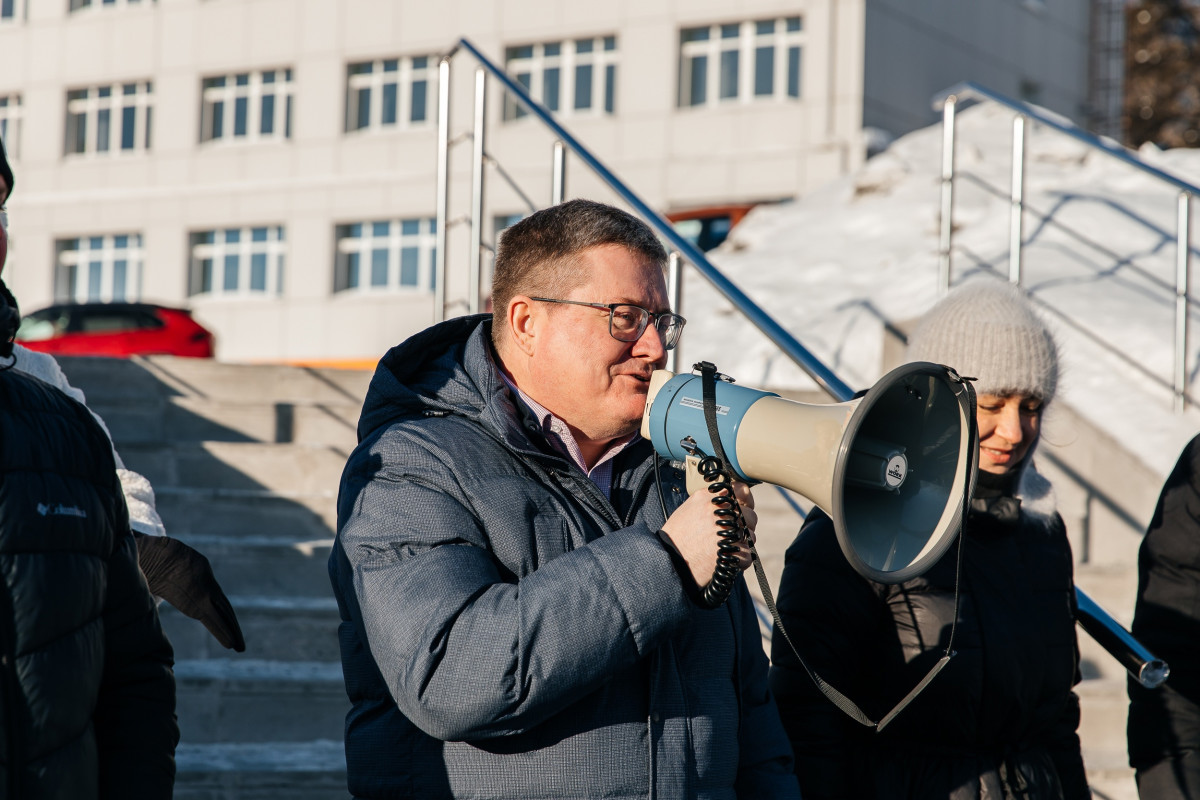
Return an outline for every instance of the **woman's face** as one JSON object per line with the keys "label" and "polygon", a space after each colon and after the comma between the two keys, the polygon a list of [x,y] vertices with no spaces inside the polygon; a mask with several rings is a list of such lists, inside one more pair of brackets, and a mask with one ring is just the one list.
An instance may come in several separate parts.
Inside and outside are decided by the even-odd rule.
{"label": "woman's face", "polygon": [[977,397],[977,416],[980,444],[980,470],[996,474],[1006,474],[1019,465],[1038,438],[1043,401],[1027,395],[1002,396],[982,394]]}

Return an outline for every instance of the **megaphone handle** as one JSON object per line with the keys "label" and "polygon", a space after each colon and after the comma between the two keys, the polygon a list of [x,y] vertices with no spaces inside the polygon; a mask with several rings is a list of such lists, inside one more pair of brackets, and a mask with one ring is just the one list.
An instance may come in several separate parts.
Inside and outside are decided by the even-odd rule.
{"label": "megaphone handle", "polygon": [[702,476],[708,484],[707,490],[712,494],[713,511],[719,531],[718,553],[713,575],[701,593],[703,605],[711,609],[721,606],[730,596],[741,571],[737,559],[737,545],[745,538],[745,525],[740,506],[734,494],[731,478],[718,458],[708,456],[700,460],[699,469]]}
{"label": "megaphone handle", "polygon": [[701,372],[703,411],[711,443],[717,456],[703,455],[697,467],[711,494],[719,532],[718,554],[713,576],[701,592],[702,604],[711,610],[720,606],[730,597],[740,572],[737,557],[737,545],[744,539],[745,527],[740,506],[735,496],[728,464],[716,421],[716,368],[711,362],[702,361],[693,366]]}

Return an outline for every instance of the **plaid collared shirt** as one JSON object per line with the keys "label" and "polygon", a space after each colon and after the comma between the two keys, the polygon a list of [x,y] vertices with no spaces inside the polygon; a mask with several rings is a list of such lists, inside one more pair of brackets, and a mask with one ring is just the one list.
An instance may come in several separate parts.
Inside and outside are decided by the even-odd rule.
{"label": "plaid collared shirt", "polygon": [[613,461],[616,455],[640,438],[640,434],[636,432],[612,441],[608,448],[590,470],[587,467],[579,445],[565,422],[530,397],[512,382],[502,369],[497,371],[510,390],[532,411],[538,420],[543,434],[550,445],[561,454],[567,457],[586,474],[610,501]]}

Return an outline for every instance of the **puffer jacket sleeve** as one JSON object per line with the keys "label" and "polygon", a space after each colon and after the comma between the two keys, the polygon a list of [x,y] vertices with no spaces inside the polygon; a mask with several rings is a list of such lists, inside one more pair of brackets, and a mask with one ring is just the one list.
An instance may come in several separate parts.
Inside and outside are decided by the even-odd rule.
{"label": "puffer jacket sleeve", "polygon": [[[838,548],[830,519],[815,509],[787,552],[777,605],[784,627],[803,660],[825,680],[872,714],[861,669],[876,664],[874,643],[887,640],[877,621],[886,610],[869,584],[853,572]],[[859,790],[853,755],[870,744],[870,731],[852,720],[821,693],[777,626],[772,638],[772,663],[770,681],[792,747],[802,796],[807,800],[857,800],[866,795]]]}
{"label": "puffer jacket sleeve", "polygon": [[115,473],[111,473],[116,500],[115,543],[108,564],[107,594],[104,609],[105,643],[105,667],[94,718],[100,768],[100,798],[171,799],[175,774],[174,752],[180,736],[175,714],[175,688],[172,649],[161,628],[156,607],[137,562],[137,551]]}
{"label": "puffer jacket sleeve", "polygon": [[763,649],[753,602],[744,581],[738,581],[736,608],[741,617],[737,629],[741,638],[738,649],[740,662],[738,668],[741,684],[741,716],[739,730],[739,769],[735,788],[739,798],[782,800],[801,797],[794,773],[791,748],[781,722],[776,704],[768,685],[768,660]]}
{"label": "puffer jacket sleeve", "polygon": [[1163,760],[1181,759],[1200,738],[1200,665],[1195,644],[1200,640],[1200,436],[1188,443],[1162,488],[1158,502],[1138,555],[1139,581],[1132,631],[1137,639],[1172,668],[1170,678],[1158,689],[1147,689],[1131,677],[1128,681],[1130,704],[1127,732],[1129,760],[1132,767],[1144,770]]}
{"label": "puffer jacket sleeve", "polygon": [[[514,575],[493,550],[507,546],[493,535],[496,523],[531,531],[533,518],[496,522],[497,511],[486,527],[466,501],[449,466],[389,429],[374,447],[360,447],[347,463],[339,499],[339,530],[335,547],[333,576],[353,622],[362,627],[374,660],[401,712],[428,735],[450,741],[494,737],[527,731],[608,680],[617,671],[632,666],[669,637],[683,629],[689,618],[688,601],[667,550],[644,523],[616,530],[540,564],[527,574]],[[506,498],[505,486],[498,486],[493,497]]]}
{"label": "puffer jacket sleeve", "polygon": [[1086,771],[1081,752],[1081,744],[1077,734],[1080,717],[1080,706],[1078,697],[1074,692],[1070,692],[1062,714],[1055,727],[1048,750],[1062,785],[1064,800],[1089,800],[1092,796],[1087,782]]}

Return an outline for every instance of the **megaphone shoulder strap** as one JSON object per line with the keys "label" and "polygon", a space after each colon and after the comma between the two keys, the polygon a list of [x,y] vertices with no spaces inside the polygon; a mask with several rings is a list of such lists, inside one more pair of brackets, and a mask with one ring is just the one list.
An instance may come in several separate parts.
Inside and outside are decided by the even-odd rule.
{"label": "megaphone shoulder strap", "polygon": [[776,626],[800,664],[819,690],[837,707],[855,721],[878,732],[882,731],[901,711],[915,699],[946,665],[954,655],[953,645],[959,606],[959,583],[958,578],[961,573],[962,542],[961,535],[958,545],[958,563],[955,587],[954,613],[950,636],[944,653],[917,685],[894,707],[877,722],[872,720],[854,701],[827,682],[808,665],[787,632],[777,608],[770,585],[756,550],[750,548],[754,554],[754,567],[762,595]]}
{"label": "megaphone shoulder strap", "polygon": [[760,559],[753,545],[754,567],[762,595],[776,626],[800,664],[819,690],[837,707],[856,722],[880,732],[929,685],[956,653],[953,648],[958,618],[964,538],[962,528],[966,521],[972,492],[978,455],[976,423],[976,396],[970,378],[961,378],[952,370],[947,368],[949,378],[962,386],[965,397],[960,399],[966,406],[964,415],[970,428],[970,453],[968,474],[968,489],[964,492],[963,505],[960,514],[960,529],[957,546],[954,604],[950,634],[944,653],[916,686],[877,722],[872,720],[856,703],[822,678],[816,671],[810,668],[787,632],[777,608],[771,588]]}
{"label": "megaphone shoulder strap", "polygon": [[[876,723],[851,699],[826,681],[807,664],[784,627],[760,558],[752,544],[753,563],[763,597],[777,627],[800,664],[820,691],[836,706],[856,722],[880,732],[929,685],[956,653],[953,648],[959,610],[963,544],[962,526],[966,523],[978,459],[978,445],[976,423],[976,397],[971,378],[962,378],[951,368],[943,367],[947,372],[946,378],[962,387],[959,399],[970,434],[968,438],[970,455],[968,460],[967,481],[959,517],[960,527],[956,564],[954,607],[950,634],[944,653],[912,690]],[[712,473],[705,475],[706,480],[713,481],[719,470],[723,479],[730,463],[722,443],[716,419],[716,380],[725,379],[711,362],[703,361],[695,364],[693,368],[701,373],[703,415],[715,456],[705,460],[712,462]],[[725,601],[732,590],[732,579],[724,581],[719,556],[717,575],[703,591],[705,605],[716,607]],[[727,500],[736,510],[736,501],[729,490]],[[723,535],[732,535],[735,531],[723,529]]]}

